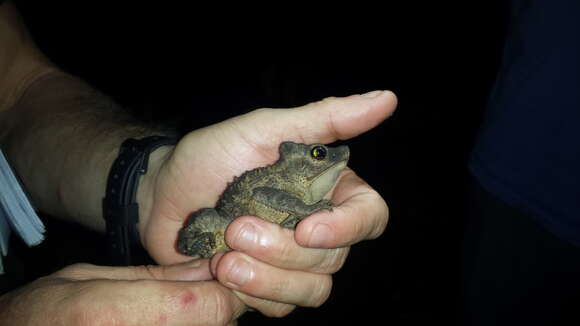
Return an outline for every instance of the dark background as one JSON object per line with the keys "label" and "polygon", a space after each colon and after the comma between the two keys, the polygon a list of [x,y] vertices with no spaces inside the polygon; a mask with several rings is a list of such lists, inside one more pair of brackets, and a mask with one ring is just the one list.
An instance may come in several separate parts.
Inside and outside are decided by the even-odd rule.
{"label": "dark background", "polygon": [[[410,1],[385,2],[383,8],[349,8],[343,13],[322,15],[303,10],[301,15],[290,13],[290,18],[282,18],[292,7],[251,15],[238,8],[192,8],[185,5],[108,4],[92,1],[19,1],[18,5],[39,46],[55,63],[72,73],[82,77],[115,99],[145,122],[169,124],[183,133],[261,107],[283,108],[297,106],[329,96],[343,96],[379,89],[391,89],[399,96],[399,106],[393,117],[372,131],[347,142],[352,152],[351,167],[381,193],[389,204],[391,212],[389,227],[381,238],[354,245],[344,268],[335,275],[333,293],[322,307],[315,309],[300,308],[285,319],[275,321],[277,325],[320,325],[362,323],[379,320],[389,325],[405,325],[441,322],[452,324],[455,317],[459,290],[462,219],[468,174],[467,159],[495,75],[499,67],[503,38],[508,14],[501,0],[467,5],[428,5]],[[11,253],[6,261],[8,274],[0,278],[4,291],[76,262],[107,263],[102,236],[46,216],[47,240],[38,247],[28,249],[17,239],[13,239]],[[275,322],[256,313],[242,317],[241,324],[257,325]],[[332,15],[332,21],[305,24]]]}

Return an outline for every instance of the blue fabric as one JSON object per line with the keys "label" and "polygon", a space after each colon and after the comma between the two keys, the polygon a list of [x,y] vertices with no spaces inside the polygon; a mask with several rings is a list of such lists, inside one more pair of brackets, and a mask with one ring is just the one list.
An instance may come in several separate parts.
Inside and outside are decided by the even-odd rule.
{"label": "blue fabric", "polygon": [[471,157],[470,169],[482,186],[512,206],[520,209],[533,216],[550,231],[561,238],[580,246],[580,0],[529,0],[525,1],[512,1],[511,22],[504,51],[502,66],[491,95],[485,119]]}

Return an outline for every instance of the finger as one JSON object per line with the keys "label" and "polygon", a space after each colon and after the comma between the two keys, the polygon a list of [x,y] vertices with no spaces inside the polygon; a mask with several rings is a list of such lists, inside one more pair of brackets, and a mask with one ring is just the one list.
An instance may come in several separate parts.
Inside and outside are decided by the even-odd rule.
{"label": "finger", "polygon": [[206,282],[183,282],[144,280],[132,281],[103,280],[99,281],[87,281],[83,282],[81,291],[75,291],[75,296],[67,308],[78,312],[80,319],[74,324],[125,325],[224,325],[233,322],[246,311],[246,307],[243,303],[233,292],[214,281]]}
{"label": "finger", "polygon": [[[308,123],[307,125],[302,125],[303,137],[306,142],[321,142],[325,143],[352,138],[373,128],[390,116],[395,110],[397,103],[397,99],[394,93],[390,91],[375,91],[361,95],[356,95],[343,98],[327,98],[321,101],[312,103],[301,108],[296,113],[297,119],[302,119]],[[304,112],[306,116],[299,114]],[[288,111],[290,114],[295,112]]]}
{"label": "finger", "polygon": [[321,249],[305,248],[297,244],[294,237],[294,231],[281,227],[276,224],[254,217],[241,217],[234,220],[228,227],[225,234],[226,241],[231,248],[245,253],[265,263],[282,269],[303,271],[328,274],[338,271],[342,266],[348,254],[349,248]]}
{"label": "finger", "polygon": [[61,270],[54,274],[55,276],[79,280],[101,279],[120,280],[145,280],[149,279],[154,280],[183,281],[201,281],[213,279],[209,265],[209,260],[205,259],[198,259],[183,263],[165,266],[159,265],[134,266],[122,267],[99,266],[88,264],[77,264],[69,266]]}
{"label": "finger", "polygon": [[332,287],[332,279],[330,275],[305,272],[284,270],[264,263],[240,252],[232,251],[223,255],[216,264],[216,271],[217,279],[225,286],[252,296],[281,303],[310,307],[318,307],[327,300]]}
{"label": "finger", "polygon": [[346,169],[336,185],[333,194],[332,199],[338,206],[331,211],[320,211],[305,219],[298,224],[295,233],[296,242],[302,246],[312,248],[334,248],[348,246],[363,240],[373,239],[381,235],[384,231],[388,222],[389,211],[387,205],[380,195],[350,169]]}
{"label": "finger", "polygon": [[[391,91],[376,91],[362,95],[356,95],[340,98],[332,97],[297,108],[288,110],[260,110],[254,113],[268,115],[261,120],[269,123],[257,126],[256,134],[251,143],[261,144],[259,137],[265,134],[278,136],[276,138],[306,143],[328,143],[338,140],[348,139],[361,134],[373,128],[390,116],[394,112],[397,102],[396,96]],[[251,114],[245,118],[253,118]]]}

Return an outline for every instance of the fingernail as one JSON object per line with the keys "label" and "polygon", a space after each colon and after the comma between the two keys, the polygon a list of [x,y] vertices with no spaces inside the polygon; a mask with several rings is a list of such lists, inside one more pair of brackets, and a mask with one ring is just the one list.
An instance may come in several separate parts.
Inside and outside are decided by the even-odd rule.
{"label": "fingernail", "polygon": [[234,287],[239,287],[245,284],[254,277],[254,272],[252,268],[248,262],[241,259],[239,259],[233,265],[228,273],[228,280],[227,284],[228,284]]}
{"label": "fingernail", "polygon": [[223,253],[218,253],[213,256],[210,261],[210,271],[212,275],[212,276],[217,278],[217,267],[219,263],[219,262],[224,255],[225,253],[221,252]]}
{"label": "fingernail", "polygon": [[242,227],[238,234],[236,239],[236,243],[240,248],[238,249],[249,249],[257,245],[259,241],[259,234],[257,229],[252,224],[246,223]]}
{"label": "fingernail", "polygon": [[382,94],[384,92],[381,90],[375,90],[377,91],[372,91],[361,95],[361,97],[368,98],[375,98]]}
{"label": "fingernail", "polygon": [[311,233],[308,243],[309,247],[314,248],[318,248],[322,247],[326,244],[327,240],[331,234],[331,230],[330,229],[327,225],[323,224],[319,224],[317,225],[316,225]]}

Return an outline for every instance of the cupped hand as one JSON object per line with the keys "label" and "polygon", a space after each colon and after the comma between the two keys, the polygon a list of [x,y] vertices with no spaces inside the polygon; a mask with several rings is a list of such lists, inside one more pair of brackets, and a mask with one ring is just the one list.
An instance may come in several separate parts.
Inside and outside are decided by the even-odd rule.
{"label": "cupped hand", "polygon": [[[325,143],[352,138],[374,127],[393,113],[396,103],[394,93],[377,91],[362,95],[355,95],[343,98],[329,98],[294,109],[260,109],[190,133],[174,148],[168,148],[154,152],[157,162],[140,190],[141,216],[140,230],[144,246],[156,261],[162,264],[170,264],[191,259],[178,253],[175,248],[178,231],[192,212],[204,207],[213,207],[229,181],[245,171],[273,163],[278,159],[278,145],[285,140],[303,143]],[[339,269],[347,255],[349,246],[362,240],[375,238],[384,231],[388,218],[388,208],[381,196],[351,170],[346,168],[329,196],[337,206],[331,211],[321,211],[303,220],[293,232],[248,216],[234,221],[226,231],[226,240],[233,251],[212,259],[213,274],[225,285],[233,289],[250,306],[270,315],[284,315],[296,305],[316,306],[324,302],[331,288],[331,274]],[[250,236],[249,229],[257,232]],[[240,278],[247,280],[239,283]]]}
{"label": "cupped hand", "polygon": [[105,267],[86,264],[71,265],[51,275],[39,279],[21,288],[0,297],[0,324],[13,326],[44,325],[140,325],[236,325],[236,319],[246,311],[246,305],[231,291],[215,281],[184,282],[191,280],[199,280],[208,279],[206,262],[200,260],[168,266]]}

